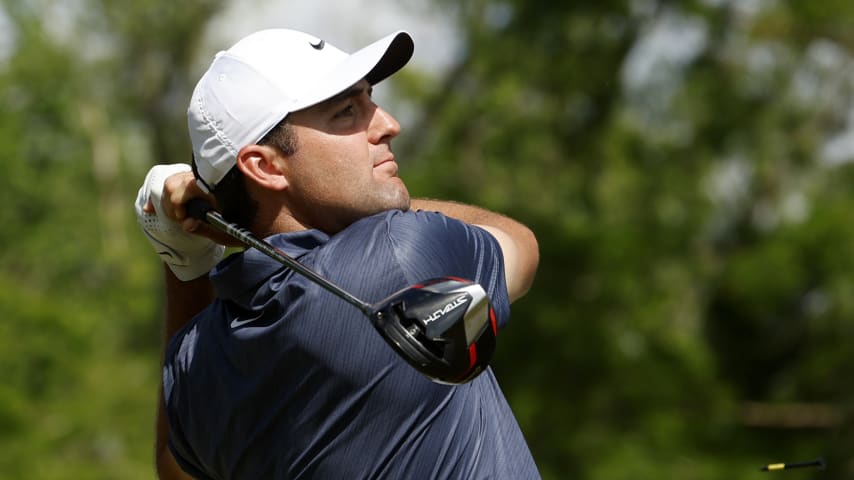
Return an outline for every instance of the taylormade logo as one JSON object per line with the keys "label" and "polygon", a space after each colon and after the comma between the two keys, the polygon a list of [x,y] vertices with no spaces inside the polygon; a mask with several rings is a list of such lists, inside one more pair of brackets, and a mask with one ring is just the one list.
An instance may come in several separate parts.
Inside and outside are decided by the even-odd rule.
{"label": "taylormade logo", "polygon": [[424,320],[426,324],[432,323],[448,313],[465,304],[466,302],[467,295],[463,294],[441,308],[434,312]]}

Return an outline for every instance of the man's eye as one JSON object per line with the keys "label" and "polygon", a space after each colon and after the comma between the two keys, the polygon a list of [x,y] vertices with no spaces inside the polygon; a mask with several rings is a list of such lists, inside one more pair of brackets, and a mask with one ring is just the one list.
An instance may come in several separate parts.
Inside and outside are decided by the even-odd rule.
{"label": "man's eye", "polygon": [[354,111],[354,109],[353,105],[349,105],[344,108],[340,110],[335,114],[335,118],[340,118],[349,116],[353,115]]}

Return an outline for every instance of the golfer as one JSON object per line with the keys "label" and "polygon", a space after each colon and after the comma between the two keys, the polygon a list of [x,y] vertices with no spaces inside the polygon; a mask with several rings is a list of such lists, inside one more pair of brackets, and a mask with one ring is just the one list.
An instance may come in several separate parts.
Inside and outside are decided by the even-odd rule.
{"label": "golfer", "polygon": [[451,276],[477,281],[491,298],[499,328],[508,324],[511,304],[531,287],[539,259],[537,242],[529,229],[510,218],[473,206],[444,201],[411,199],[399,173],[391,142],[400,132],[398,121],[372,101],[373,86],[402,68],[414,52],[410,35],[399,31],[349,55],[320,38],[294,30],[272,29],[253,33],[216,56],[194,89],[187,115],[194,156],[192,164],[157,165],[148,173],[135,204],[140,224],[166,267],[166,338],[156,452],[160,479],[528,479],[540,477],[525,440],[491,369],[464,385],[433,384],[395,353],[360,311],[253,248],[222,258],[226,240],[186,214],[185,203],[192,198],[206,198],[230,221],[243,226],[359,298],[374,303],[403,288],[431,278]]}

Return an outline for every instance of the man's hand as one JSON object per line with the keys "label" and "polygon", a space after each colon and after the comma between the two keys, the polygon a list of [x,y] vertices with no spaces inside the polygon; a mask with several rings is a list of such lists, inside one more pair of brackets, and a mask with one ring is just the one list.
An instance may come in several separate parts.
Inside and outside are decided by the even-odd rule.
{"label": "man's hand", "polygon": [[186,217],[185,203],[192,198],[203,197],[210,201],[210,197],[202,192],[195,183],[189,165],[183,164],[157,165],[151,169],[138,193],[135,205],[138,221],[143,231],[157,253],[179,280],[190,281],[207,273],[223,258],[225,247],[205,236],[206,230],[200,221]]}

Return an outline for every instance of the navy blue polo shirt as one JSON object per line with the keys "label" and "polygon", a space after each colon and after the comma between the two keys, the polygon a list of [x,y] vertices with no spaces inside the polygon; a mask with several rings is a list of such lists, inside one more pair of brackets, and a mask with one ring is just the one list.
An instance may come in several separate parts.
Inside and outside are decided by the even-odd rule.
{"label": "navy blue polo shirt", "polygon": [[[531,453],[490,368],[465,386],[433,384],[398,357],[357,309],[255,250],[251,249],[222,261],[211,274],[218,299],[174,336],[168,347],[163,374],[165,400],[170,428],[170,447],[180,465],[193,476],[206,479],[423,479],[518,479],[539,478]],[[499,245],[488,232],[433,212],[389,211],[360,220],[333,237],[314,230],[274,235],[268,241],[364,301],[375,303],[400,289],[434,277],[455,276],[477,281],[488,291],[501,327],[509,321],[509,306]]]}

